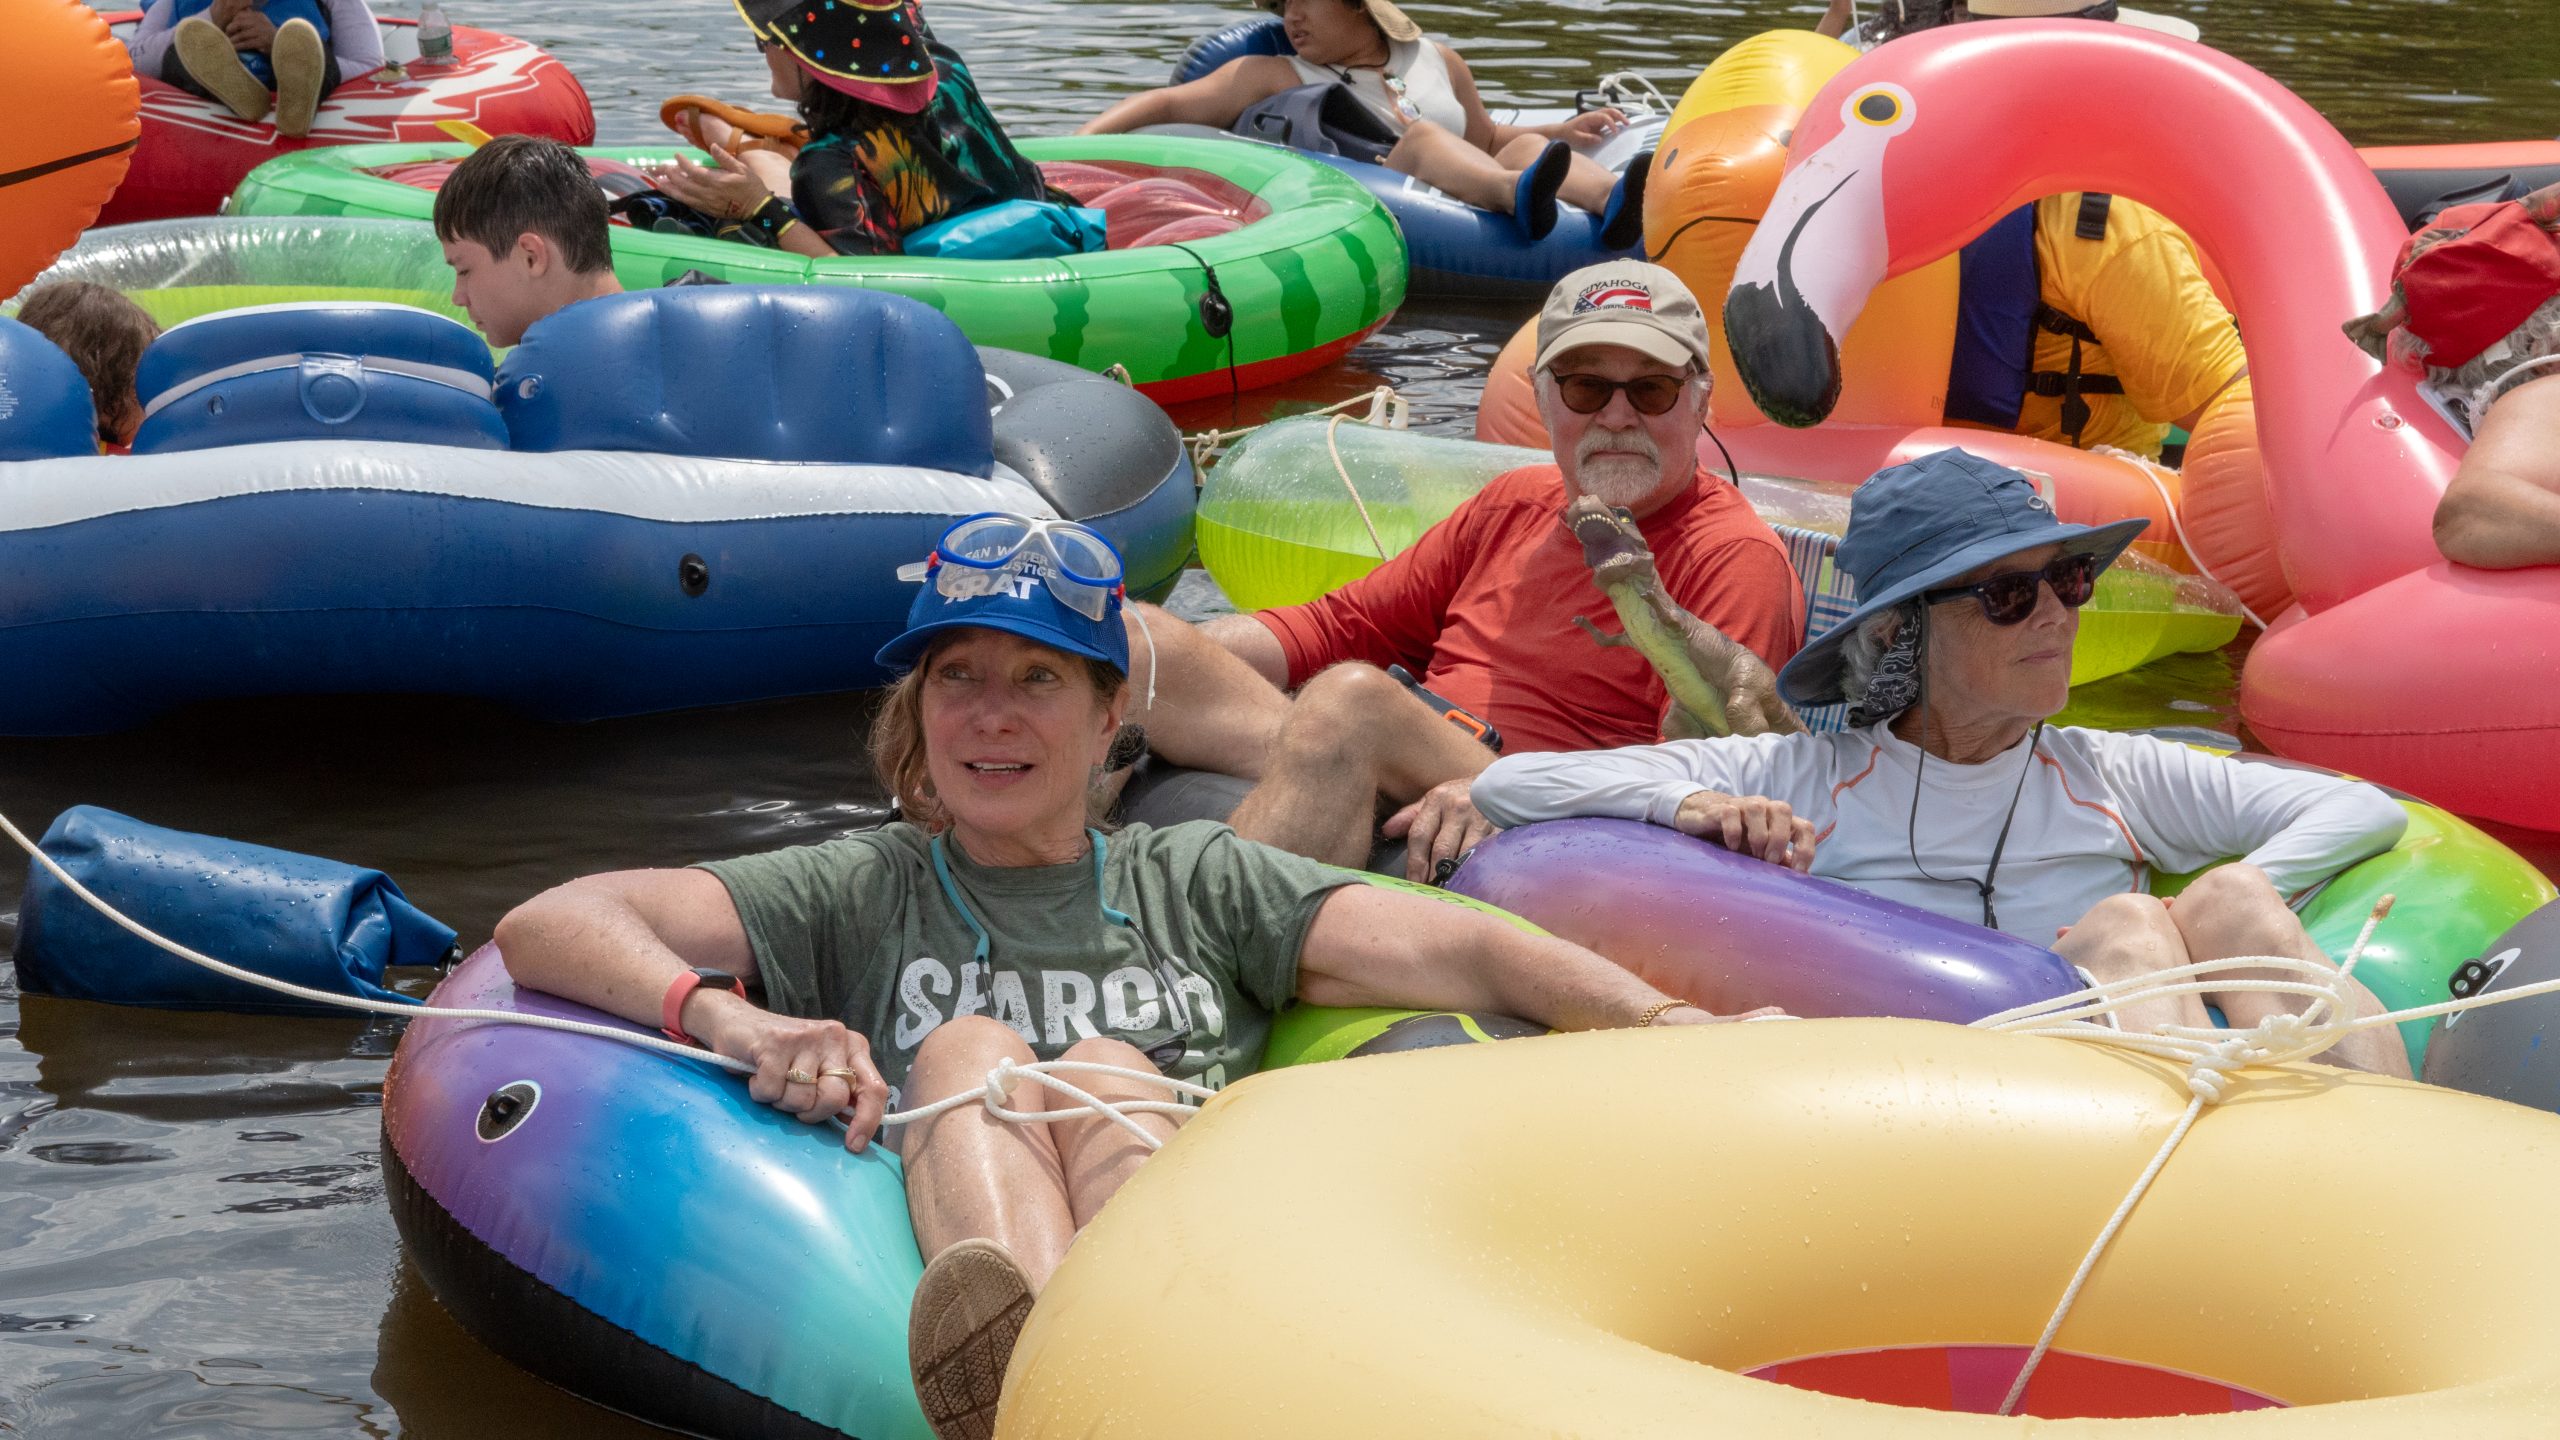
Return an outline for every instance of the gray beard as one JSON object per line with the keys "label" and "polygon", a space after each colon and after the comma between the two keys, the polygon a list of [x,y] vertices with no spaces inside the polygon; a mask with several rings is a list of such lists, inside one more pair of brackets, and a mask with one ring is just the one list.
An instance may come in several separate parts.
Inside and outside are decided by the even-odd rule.
{"label": "gray beard", "polygon": [[1661,456],[1658,448],[1643,432],[1613,433],[1594,429],[1583,437],[1576,449],[1577,482],[1582,490],[1608,506],[1630,507],[1652,493],[1661,484]]}

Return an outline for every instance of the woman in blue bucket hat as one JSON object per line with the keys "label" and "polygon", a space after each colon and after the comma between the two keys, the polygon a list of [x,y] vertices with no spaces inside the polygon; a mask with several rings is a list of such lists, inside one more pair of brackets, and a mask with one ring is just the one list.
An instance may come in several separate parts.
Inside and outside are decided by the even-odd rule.
{"label": "woman in blue bucket hat", "polygon": [[[849,1111],[847,1145],[867,1146],[885,1112],[982,1091],[1005,1062],[1091,1061],[1126,1073],[1060,1077],[1115,1103],[1170,1098],[1138,1077],[1161,1074],[1213,1089],[1259,1065],[1274,1011],[1296,998],[1318,1004],[1491,1012],[1565,1030],[1717,1021],[1589,951],[1423,895],[1369,886],[1358,875],[1244,840],[1214,821],[1104,832],[1094,812],[1097,787],[1123,726],[1129,656],[1119,557],[1098,533],[1064,521],[984,514],[956,524],[906,577],[921,583],[905,629],[879,655],[904,676],[882,701],[871,737],[872,759],[904,818],[828,841],[693,868],[587,876],[534,898],[502,920],[496,938],[517,981],[650,1024],[756,1066],[753,1095],[813,1123]],[[926,1415],[942,1436],[990,1435],[1006,1360],[1030,1303],[1080,1229],[1182,1116],[1131,1113],[1147,1142],[1101,1116],[1017,1126],[972,1103],[917,1122],[898,1135],[919,1248],[932,1259],[914,1301],[910,1355]],[[1022,1112],[1076,1108],[1042,1083],[1018,1082],[1005,1103]]]}
{"label": "woman in blue bucket hat", "polygon": [[[2092,526],[2062,523],[2024,474],[1954,448],[1881,471],[1858,489],[1836,563],[1855,580],[1859,608],[1798,652],[1777,677],[1781,694],[1799,707],[1848,701],[1845,732],[1681,741],[1607,751],[1508,756],[1476,778],[1471,797],[1485,816],[1505,826],[1572,816],[1606,816],[1658,823],[1931,911],[2048,944],[2099,982],[2126,979],[2197,961],[2256,954],[2328,961],[2286,901],[2397,841],[2406,818],[2377,788],[2325,774],[2234,761],[2153,737],[2047,724],[2065,704],[2079,608],[2146,520]],[[2127,1029],[2207,1024],[2206,1000],[2243,1028],[2307,998],[2236,990],[2147,1000],[2120,1014]],[[2331,1053],[2356,1068],[2406,1076],[2406,1052],[2387,1027],[2356,1033]],[[2146,893],[2150,871],[2191,871],[2232,856],[2169,903]],[[2349,979],[2367,1014],[2381,1005]]]}

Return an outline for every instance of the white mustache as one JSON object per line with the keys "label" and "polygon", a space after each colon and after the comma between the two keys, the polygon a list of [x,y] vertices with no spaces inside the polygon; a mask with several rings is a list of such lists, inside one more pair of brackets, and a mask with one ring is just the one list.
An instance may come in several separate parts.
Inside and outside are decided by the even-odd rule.
{"label": "white mustache", "polygon": [[1612,431],[1594,428],[1577,443],[1575,457],[1578,466],[1601,454],[1622,454],[1640,457],[1648,463],[1658,464],[1662,456],[1658,446],[1642,431]]}

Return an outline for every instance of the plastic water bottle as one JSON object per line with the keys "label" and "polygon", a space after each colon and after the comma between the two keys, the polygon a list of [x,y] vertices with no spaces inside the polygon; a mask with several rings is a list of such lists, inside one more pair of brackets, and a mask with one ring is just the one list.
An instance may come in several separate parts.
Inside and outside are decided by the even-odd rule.
{"label": "plastic water bottle", "polygon": [[440,4],[430,0],[421,11],[417,31],[420,64],[443,65],[452,63],[454,57],[451,24]]}

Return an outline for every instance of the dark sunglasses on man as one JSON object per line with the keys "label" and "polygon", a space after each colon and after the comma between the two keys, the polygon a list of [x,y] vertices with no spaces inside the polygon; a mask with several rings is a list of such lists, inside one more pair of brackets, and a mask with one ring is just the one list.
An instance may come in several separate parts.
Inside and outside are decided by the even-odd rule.
{"label": "dark sunglasses on man", "polygon": [[2005,627],[2021,623],[2033,614],[2040,600],[2039,587],[2048,584],[2065,607],[2079,609],[2091,599],[2102,564],[2094,554],[2064,554],[2040,569],[1999,573],[1977,583],[1927,590],[1921,599],[1933,605],[1969,597],[1978,601],[1988,622]]}
{"label": "dark sunglasses on man", "polygon": [[1637,413],[1657,417],[1675,407],[1690,375],[1647,374],[1623,382],[1585,373],[1558,373],[1553,376],[1561,401],[1575,414],[1596,414],[1607,406],[1614,395],[1623,390]]}

